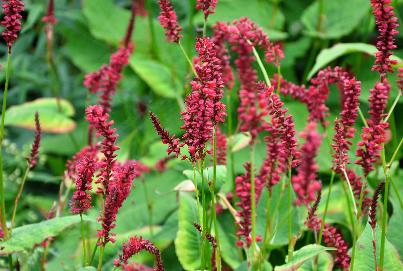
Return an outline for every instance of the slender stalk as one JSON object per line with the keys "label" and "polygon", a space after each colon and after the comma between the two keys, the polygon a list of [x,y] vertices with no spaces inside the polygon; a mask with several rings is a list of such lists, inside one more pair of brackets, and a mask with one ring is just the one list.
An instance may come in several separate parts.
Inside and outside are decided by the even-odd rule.
{"label": "slender stalk", "polygon": [[329,185],[328,190],[328,194],[326,200],[325,207],[322,219],[321,228],[320,226],[319,236],[316,243],[320,245],[322,240],[323,232],[326,219],[328,208],[330,200],[331,192],[332,192],[332,188],[335,176],[335,172],[333,170],[331,176]]}
{"label": "slender stalk", "polygon": [[367,126],[368,128],[368,124],[364,115],[361,109],[360,108],[359,106],[358,108],[358,112],[360,117],[362,121],[366,128]]}
{"label": "slender stalk", "polygon": [[208,208],[206,200],[205,186],[206,179],[205,181],[204,172],[204,165],[205,164],[200,161],[199,163],[199,167],[202,181],[201,187],[202,207],[203,208],[202,213],[202,222],[203,220],[202,227],[202,233],[203,231],[202,238],[202,248],[201,267],[204,268],[207,266],[207,262],[206,262],[208,257],[207,254],[207,239],[205,238],[206,234],[208,231],[208,221],[207,212]]}
{"label": "slender stalk", "polygon": [[156,42],[156,38],[154,24],[153,7],[152,9],[151,3],[152,1],[147,0],[147,10],[148,14],[147,19],[148,17],[148,23],[150,31],[151,48],[151,52],[155,59],[159,59],[158,51],[158,47]]}
{"label": "slender stalk", "polygon": [[98,245],[97,244],[100,240],[100,238],[98,238],[97,242],[96,242],[92,253],[91,258],[89,262],[90,267],[91,266],[95,257],[97,249],[98,249]]}
{"label": "slender stalk", "polygon": [[103,260],[105,245],[103,245],[100,247],[99,258],[97,270],[98,271],[102,271]]}
{"label": "slender stalk", "polygon": [[351,198],[352,203],[353,205],[354,213],[357,217],[358,212],[356,204],[354,195],[351,185],[350,181],[346,172],[343,168],[342,170],[343,174],[347,182],[348,186],[349,193]]}
{"label": "slender stalk", "polygon": [[10,271],[13,271],[14,269],[13,259],[11,254],[8,256],[9,260],[9,265]]}
{"label": "slender stalk", "polygon": [[256,246],[256,206],[255,175],[255,143],[252,143],[250,153],[250,178],[251,186],[250,190],[251,198],[251,229],[252,241],[251,245],[252,249],[251,251],[252,255],[251,254],[252,267],[255,258]]}
{"label": "slender stalk", "polygon": [[288,262],[290,262],[292,260],[293,256],[293,251],[294,247],[292,237],[292,200],[291,175],[292,171],[291,169],[291,165],[289,166],[288,179],[288,237],[289,241],[288,248]]}
{"label": "slender stalk", "polygon": [[147,205],[148,215],[148,221],[150,229],[150,234],[152,238],[153,235],[153,203],[148,194],[148,191],[146,183],[143,178],[142,181],[144,189],[144,193]]}
{"label": "slender stalk", "polygon": [[216,217],[216,210],[215,205],[216,205],[215,201],[216,197],[215,192],[217,173],[217,142],[216,131],[216,127],[214,127],[213,132],[213,178],[211,190],[212,202],[212,211],[215,234],[215,238],[217,243],[216,255],[213,255],[213,257],[216,257],[217,270],[220,271],[221,269],[221,258],[220,256],[221,252],[219,234],[218,225]]}
{"label": "slender stalk", "polygon": [[207,18],[208,17],[204,16],[203,29],[203,37],[207,36],[206,35],[207,23]]}
{"label": "slender stalk", "polygon": [[179,41],[178,43],[180,48],[188,63],[192,70],[192,71],[197,78],[198,76],[198,75],[196,71],[190,58],[186,52],[183,46],[182,47],[182,43]]}
{"label": "slender stalk", "polygon": [[234,155],[232,149],[234,144],[233,139],[232,129],[233,125],[232,113],[231,98],[229,90],[226,95],[227,99],[227,104],[228,126],[228,138],[229,140],[227,150],[229,160],[228,165],[229,169],[230,169],[228,173],[229,182],[232,183],[232,188],[233,204],[235,204],[237,199],[236,192],[235,171],[234,163],[235,163]]}
{"label": "slender stalk", "polygon": [[85,227],[82,215],[80,212],[80,217],[81,231],[81,235],[83,250],[83,266],[87,266],[87,252],[85,236]]}
{"label": "slender stalk", "polygon": [[319,0],[318,7],[319,5],[318,12],[318,19],[317,30],[318,32],[322,32],[323,23],[324,19],[324,0]]}
{"label": "slender stalk", "polygon": [[398,94],[395,99],[385,119],[383,120],[386,122],[388,121],[394,110],[399,100],[402,95],[402,91],[399,91]]}
{"label": "slender stalk", "polygon": [[[351,223],[352,231],[352,237],[353,241],[352,248],[352,252],[350,266],[350,271],[353,271],[354,269],[355,254],[356,248],[356,240],[357,236],[356,229],[355,224],[356,226],[356,220],[355,222],[354,217],[350,207],[353,204],[355,207],[355,202],[353,201],[352,203],[350,200],[349,192],[347,191],[346,184],[347,183],[343,182],[343,188],[345,193],[346,200],[348,207],[347,209],[348,211],[349,218]],[[357,207],[353,208],[356,209],[356,208]]]}
{"label": "slender stalk", "polygon": [[399,152],[403,142],[403,138],[401,138],[401,139],[391,158],[388,164],[387,163],[387,168],[391,168],[390,167],[396,158]]}
{"label": "slender stalk", "polygon": [[[256,59],[262,73],[263,73],[264,79],[267,85],[268,86],[269,86],[270,88],[271,84],[268,74],[260,57],[256,49],[252,45],[253,53]],[[247,42],[250,44],[252,44],[249,41]]]}
{"label": "slender stalk", "polygon": [[382,271],[384,270],[385,244],[386,242],[386,227],[388,216],[387,210],[389,193],[389,185],[391,181],[390,170],[387,166],[386,164],[386,160],[385,149],[383,145],[383,148],[381,152],[381,158],[385,176],[386,176],[384,194],[383,212],[382,214],[381,235],[380,259],[379,266],[379,270]]}
{"label": "slender stalk", "polygon": [[24,173],[23,178],[18,191],[17,195],[15,199],[14,204],[11,221],[10,228],[10,234],[14,226],[14,223],[17,209],[19,201],[23,192],[24,186],[28,176],[30,169],[28,164],[27,167]]}
{"label": "slender stalk", "polygon": [[278,95],[280,95],[281,83],[281,79],[280,81],[282,74],[281,75],[281,70],[280,63],[277,67],[278,82],[277,83],[277,89],[276,91]]}
{"label": "slender stalk", "polygon": [[5,80],[5,84],[3,96],[2,111],[1,117],[0,136],[0,199],[0,213],[1,227],[3,231],[5,241],[9,238],[9,232],[7,228],[6,219],[6,213],[4,191],[4,187],[3,164],[3,158],[1,149],[3,144],[4,136],[5,117],[6,113],[7,99],[9,83],[10,71],[11,56],[11,52],[9,50],[7,57],[7,62]]}

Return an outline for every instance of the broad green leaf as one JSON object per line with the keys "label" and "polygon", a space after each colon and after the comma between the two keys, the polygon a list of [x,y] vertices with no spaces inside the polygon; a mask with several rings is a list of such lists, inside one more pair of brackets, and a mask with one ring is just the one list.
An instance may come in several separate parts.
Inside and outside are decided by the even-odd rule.
{"label": "broad green leaf", "polygon": [[[12,253],[26,251],[31,249],[37,244],[39,244],[46,239],[50,237],[54,237],[60,234],[70,227],[76,224],[80,223],[80,215],[75,215],[73,216],[60,217],[44,221],[39,223],[31,224],[23,226],[16,228],[12,231],[12,237],[8,240],[0,244],[1,248],[0,251],[0,255],[6,255]],[[85,221],[93,221],[86,217],[83,217]]]}
{"label": "broad green leaf", "polygon": [[153,91],[157,94],[163,97],[170,98],[175,98],[183,92],[183,88],[178,80],[174,79],[168,67],[156,61],[149,59],[144,59],[137,57],[132,57],[130,63],[130,65],[142,80],[144,80]]}
{"label": "broad green leaf", "polygon": [[334,250],[331,248],[327,248],[319,245],[313,244],[302,247],[301,249],[300,249],[294,252],[293,256],[292,261],[288,262],[285,264],[280,266],[276,266],[274,270],[277,271],[286,271],[299,270],[298,268],[306,261],[318,255],[323,252],[331,250]]}
{"label": "broad green leaf", "polygon": [[[354,53],[361,53],[368,54],[373,56],[377,50],[375,46],[369,44],[363,43],[340,43],[335,45],[330,48],[323,49],[319,54],[316,59],[314,67],[311,70],[308,75],[308,80],[314,75],[321,69],[325,67],[330,63],[340,57],[347,54]],[[399,61],[397,62],[402,62],[402,59],[392,55],[392,59]]]}
{"label": "broad green leaf", "polygon": [[[232,152],[236,152],[244,148],[249,145],[250,141],[251,141],[251,137],[250,133],[246,132],[244,133],[239,133],[232,136],[233,143],[232,148]],[[229,140],[231,140],[230,138]]]}
{"label": "broad green leaf", "polygon": [[[237,269],[234,270],[237,271],[247,271],[251,270],[249,266],[249,265],[248,261],[244,261]],[[265,260],[264,265],[262,271],[272,271],[273,269],[270,263],[266,261]]]}
{"label": "broad green leaf", "polygon": [[331,254],[327,252],[323,252],[318,255],[316,268],[315,270],[315,266],[316,256],[312,259],[306,261],[296,270],[301,271],[329,271],[333,270],[334,262],[333,258]]}
{"label": "broad green leaf", "polygon": [[[228,229],[219,223],[219,228],[218,226],[219,234],[219,238],[221,249],[221,254],[223,259],[230,267],[234,269],[241,265],[241,261],[240,255],[239,253],[240,251],[234,247],[236,243],[237,239],[234,231]],[[228,221],[231,218],[227,218]],[[232,218],[230,221],[234,222],[233,221]]]}
{"label": "broad green leaf", "polygon": [[175,242],[176,253],[181,264],[185,270],[198,270],[200,266],[201,258],[201,238],[199,232],[194,228],[193,223],[198,222],[198,216],[197,209],[196,200],[192,198],[189,194],[184,193],[180,193],[179,212],[179,227],[177,235]]}
{"label": "broad green leaf", "polygon": [[[397,201],[393,200],[392,202],[393,206],[393,214],[390,219],[388,227],[387,236],[391,243],[395,246],[399,253],[401,258],[402,258],[403,254],[403,230],[402,232],[403,224],[403,210],[400,206],[400,205]],[[395,179],[393,180],[397,180],[399,179]]]}
{"label": "broad green leaf", "polygon": [[342,0],[336,1],[324,0],[324,15],[321,32],[317,31],[319,15],[318,2],[317,0],[305,10],[302,16],[302,21],[306,29],[306,33],[311,36],[327,39],[333,39],[341,37],[348,34],[356,28],[361,21],[368,13],[370,6],[370,2],[366,0],[357,0],[353,1],[347,0]]}
{"label": "broad green leaf", "polygon": [[74,116],[74,109],[71,103],[66,100],[61,99],[60,102],[61,112],[59,112],[56,98],[40,98],[33,101],[10,107],[6,112],[5,125],[20,127],[28,129],[35,130],[35,125],[34,118],[35,112],[39,113],[40,122],[42,131],[52,133],[65,133],[74,130],[76,126],[75,122],[68,117]]}
{"label": "broad green leaf", "polygon": [[[270,213],[269,211],[271,226],[270,245],[275,247],[284,245],[288,243],[288,222],[291,218],[292,234],[293,236],[297,235],[301,228],[299,223],[301,214],[301,208],[293,205],[290,213],[288,210],[288,188],[282,188],[282,182],[273,187],[270,202],[268,202],[269,196],[269,191],[265,188],[261,193],[257,209],[257,233],[264,238],[267,227],[267,207],[270,206]],[[291,201],[295,200],[295,195],[292,190]]]}
{"label": "broad green leaf", "polygon": [[85,267],[81,267],[78,269],[76,270],[79,271],[96,271],[96,268],[92,266],[89,266]]}
{"label": "broad green leaf", "polygon": [[[215,191],[218,192],[223,184],[225,183],[227,176],[227,170],[226,166],[222,165],[217,165],[216,170],[216,182]],[[204,188],[208,193],[209,189],[208,185],[213,179],[213,167],[209,167],[205,169],[204,168],[203,174],[205,178]],[[196,178],[198,188],[200,189],[202,182],[201,174],[197,171],[196,172],[196,177],[195,175],[193,170],[184,170],[183,173],[187,178],[193,181],[195,176]]]}
{"label": "broad green leaf", "polygon": [[[373,252],[373,235],[371,226],[367,223],[366,227],[360,237],[358,238],[356,246],[355,269],[358,270],[375,271],[375,268]],[[401,261],[398,253],[395,247],[386,239],[385,247],[384,270],[393,271],[398,271],[403,270],[403,265]],[[376,234],[377,254],[377,261],[379,262],[380,249],[381,239],[381,230],[377,225],[375,233]],[[397,238],[397,236],[393,236],[393,238]]]}

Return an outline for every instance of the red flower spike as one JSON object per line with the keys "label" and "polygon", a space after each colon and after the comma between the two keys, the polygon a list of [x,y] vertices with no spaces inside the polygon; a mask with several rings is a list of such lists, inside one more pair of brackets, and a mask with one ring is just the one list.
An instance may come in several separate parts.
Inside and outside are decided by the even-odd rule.
{"label": "red flower spike", "polygon": [[134,178],[140,176],[141,172],[138,172],[138,165],[136,161],[129,161],[124,164],[116,163],[113,169],[113,176],[108,186],[108,192],[106,196],[103,214],[98,218],[102,225],[102,230],[98,230],[98,236],[100,239],[99,245],[104,245],[109,242],[115,242],[114,235],[111,231],[116,225],[115,223],[118,211],[128,196],[131,190],[132,185]]}
{"label": "red flower spike", "polygon": [[292,177],[292,182],[293,188],[297,196],[297,200],[294,202],[298,205],[304,204],[307,205],[311,202],[315,201],[315,193],[321,189],[321,183],[317,179],[317,173],[318,167],[315,160],[318,151],[321,144],[322,139],[320,135],[316,130],[316,123],[310,122],[303,133],[301,133],[301,137],[306,140],[300,151],[301,153],[301,163],[297,170],[298,174]]}
{"label": "red flower spike", "polygon": [[42,22],[44,22],[48,24],[49,25],[55,25],[57,22],[57,20],[54,13],[54,0],[49,0],[48,3],[48,8],[45,16],[42,18]]}
{"label": "red flower spike", "polygon": [[159,136],[161,137],[162,143],[168,145],[168,147],[167,152],[169,156],[171,153],[175,153],[175,157],[179,157],[180,153],[180,148],[184,145],[180,143],[178,138],[174,135],[171,136],[168,131],[163,128],[159,120],[156,115],[152,112],[150,112],[150,117],[156,131]]}
{"label": "red flower spike", "polygon": [[204,15],[204,16],[207,20],[207,17],[215,12],[215,9],[217,4],[217,0],[197,0],[196,7],[196,9],[203,11]]}
{"label": "red flower spike", "polygon": [[34,169],[36,166],[38,160],[39,150],[41,139],[41,129],[38,112],[36,112],[35,115],[35,135],[34,142],[33,142],[30,155],[28,159],[28,162],[30,170]]}
{"label": "red flower spike", "polygon": [[376,225],[376,217],[377,209],[378,199],[384,187],[385,183],[386,182],[381,182],[377,187],[375,191],[374,192],[370,207],[369,216],[369,224],[371,225],[372,229],[375,229]]}
{"label": "red flower spike", "polygon": [[2,37],[3,37],[7,44],[9,53],[11,52],[11,49],[15,41],[18,37],[18,35],[21,29],[21,21],[22,17],[20,13],[24,12],[24,5],[23,1],[17,0],[3,0],[2,8],[3,6],[4,17],[0,24],[5,28],[2,33]]}
{"label": "red flower spike", "polygon": [[95,172],[96,168],[96,162],[89,157],[85,156],[78,161],[77,160],[76,170],[76,177],[74,181],[76,190],[74,192],[70,204],[72,214],[81,214],[92,207],[91,204],[92,196],[91,198],[92,182],[92,178]]}
{"label": "red flower spike", "polygon": [[68,178],[74,181],[77,177],[78,169],[77,171],[78,165],[82,159],[86,157],[88,159],[95,162],[96,170],[97,171],[100,167],[100,165],[98,157],[99,152],[98,149],[99,145],[89,145],[91,146],[86,146],[74,155],[71,159],[67,161],[66,165],[65,178]]}
{"label": "red flower spike", "polygon": [[379,34],[377,39],[376,46],[377,50],[378,50],[375,54],[376,59],[372,69],[378,71],[381,78],[381,82],[385,82],[387,73],[393,73],[392,65],[394,65],[398,62],[395,60],[391,60],[390,57],[392,54],[391,50],[396,48],[394,35],[395,37],[398,33],[397,29],[399,28],[398,19],[395,15],[393,6],[391,4],[391,0],[371,0],[371,4],[372,8]]}
{"label": "red flower spike", "polygon": [[186,130],[182,138],[184,142],[189,148],[190,160],[193,162],[204,159],[206,155],[205,145],[211,140],[214,126],[224,122],[226,114],[225,106],[221,101],[223,94],[222,70],[220,65],[220,61],[216,56],[217,54],[214,43],[208,38],[199,38],[196,42],[196,47],[199,57],[195,59],[195,69],[198,75],[191,83],[192,91],[186,98],[186,111],[181,113],[184,123],[181,129]]}
{"label": "red flower spike", "polygon": [[109,184],[111,180],[112,176],[112,172],[115,166],[116,162],[116,156],[115,152],[119,149],[115,144],[118,136],[119,135],[115,134],[116,129],[112,128],[113,121],[109,121],[109,115],[103,107],[98,105],[90,106],[86,109],[87,120],[90,124],[96,131],[97,136],[105,137],[101,143],[100,151],[103,153],[104,157],[100,163],[101,170],[97,177],[99,177],[95,183],[102,184],[102,188],[101,188],[96,192],[108,195]]}
{"label": "red flower spike", "polygon": [[164,271],[164,267],[162,261],[161,255],[159,249],[151,242],[140,237],[135,236],[130,238],[127,243],[123,243],[123,250],[121,255],[114,261],[114,265],[118,267],[122,266],[123,270],[128,263],[128,259],[132,256],[142,251],[147,251],[155,256],[156,260],[156,267],[153,269],[156,271]]}
{"label": "red flower spike", "polygon": [[234,77],[232,69],[230,65],[230,57],[227,49],[225,45],[225,41],[229,39],[228,27],[227,24],[221,22],[217,22],[217,24],[213,26],[214,33],[212,39],[215,45],[215,48],[217,53],[217,57],[221,62],[220,66],[222,67],[222,78],[223,82],[227,89],[232,90],[234,83]]}
{"label": "red flower spike", "polygon": [[221,132],[221,128],[220,130],[218,126],[216,132],[216,148],[217,164],[220,165],[226,165],[227,147],[227,140],[226,135]]}
{"label": "red flower spike", "polygon": [[173,8],[172,3],[168,0],[159,0],[160,11],[160,15],[158,17],[159,21],[161,25],[165,30],[165,34],[167,41],[178,43],[179,41],[182,37],[181,33],[182,29],[178,22],[177,16]]}

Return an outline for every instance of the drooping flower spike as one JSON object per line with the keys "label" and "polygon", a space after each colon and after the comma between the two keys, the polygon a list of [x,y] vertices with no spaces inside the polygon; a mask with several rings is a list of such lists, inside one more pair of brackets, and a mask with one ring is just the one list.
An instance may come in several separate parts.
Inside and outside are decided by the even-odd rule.
{"label": "drooping flower spike", "polygon": [[39,117],[39,113],[37,111],[35,114],[35,135],[34,142],[33,142],[30,155],[28,159],[28,162],[30,170],[34,169],[36,167],[38,160],[39,150],[41,139],[41,129]]}
{"label": "drooping flower spike", "polygon": [[160,11],[160,15],[158,17],[159,21],[161,25],[165,30],[165,34],[167,41],[178,43],[179,41],[182,37],[181,33],[182,29],[178,22],[177,16],[173,8],[172,4],[170,0],[159,0]]}
{"label": "drooping flower spike", "polygon": [[123,249],[122,254],[119,255],[119,258],[115,259],[114,264],[117,268],[121,266],[124,268],[128,264],[128,260],[134,255],[142,251],[147,251],[155,256],[156,265],[154,269],[156,271],[165,271],[163,264],[160,252],[158,248],[151,242],[147,240],[140,237],[135,236],[130,238],[127,242],[123,243]]}
{"label": "drooping flower spike", "polygon": [[21,14],[24,10],[24,2],[19,0],[2,0],[3,3],[2,6],[4,14],[4,18],[1,22],[1,24],[4,28],[2,35],[7,44],[9,54],[11,51],[11,49],[15,41],[18,37],[18,35],[21,29],[21,22],[22,16]]}
{"label": "drooping flower spike", "polygon": [[386,182],[381,182],[377,187],[374,192],[370,207],[369,216],[369,224],[371,225],[372,229],[375,229],[376,225],[376,219],[378,200],[380,195],[384,187],[385,183]]}
{"label": "drooping flower spike", "polygon": [[318,151],[321,144],[322,138],[320,134],[316,131],[317,127],[316,123],[310,122],[307,126],[305,130],[301,134],[301,136],[305,141],[304,145],[300,148],[301,157],[300,159],[301,163],[297,170],[297,175],[292,177],[292,185],[297,197],[295,202],[298,206],[302,204],[307,205],[316,200],[316,194],[321,188],[321,182],[317,178],[317,173],[318,167],[315,160]]}

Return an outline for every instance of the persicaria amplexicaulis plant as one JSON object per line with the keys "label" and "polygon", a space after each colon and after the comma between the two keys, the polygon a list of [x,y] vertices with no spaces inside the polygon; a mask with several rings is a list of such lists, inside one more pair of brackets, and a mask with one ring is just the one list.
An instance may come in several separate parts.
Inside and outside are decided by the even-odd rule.
{"label": "persicaria amplexicaulis plant", "polygon": [[[390,0],[368,0],[368,6],[360,5],[361,11],[351,10],[354,21],[371,23],[362,31],[344,22],[342,31],[336,32],[339,16],[357,3],[312,3],[305,12],[290,12],[290,6],[280,1],[251,0],[239,9],[241,1],[196,0],[185,3],[173,0],[85,1],[70,15],[71,3],[49,0],[42,6],[23,1],[2,0],[4,13],[1,17],[3,45],[0,50],[7,53],[0,132],[0,217],[0,256],[0,268],[15,271],[36,268],[45,271],[56,267],[63,257],[62,269],[133,270],[266,270],[307,269],[318,270],[367,270],[386,271],[401,266],[397,221],[403,206],[397,178],[401,165],[401,130],[398,124],[403,86],[403,71],[397,45],[401,40],[394,2]],[[16,148],[8,142],[24,128],[33,129],[30,153],[27,158],[12,151],[22,145],[28,136],[17,136]],[[47,103],[51,98],[30,102],[40,95],[48,96],[48,87],[54,92],[57,103]],[[63,172],[61,161],[65,162],[64,176],[58,190],[53,175]],[[43,79],[41,59],[48,62],[49,82]],[[16,91],[9,100],[14,107],[6,108],[9,84]],[[373,50],[376,54],[360,59],[359,52]],[[23,225],[39,217],[45,221],[29,225]],[[15,104],[26,97],[29,103],[21,106]],[[33,61],[24,61],[27,50]],[[377,30],[378,36],[372,35],[370,26]],[[22,45],[14,45],[21,34]],[[35,62],[35,71],[29,70],[31,62]],[[25,185],[32,176],[36,182]],[[11,61],[11,54],[22,54]],[[332,54],[341,48],[343,55]],[[26,237],[26,228],[30,229],[30,238]],[[45,178],[49,183],[37,185]],[[81,238],[74,239],[78,229]],[[66,231],[76,226],[71,235]],[[22,29],[25,18],[29,23]]]}

